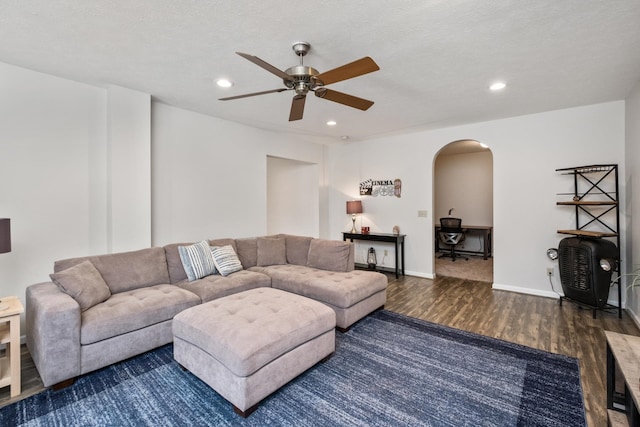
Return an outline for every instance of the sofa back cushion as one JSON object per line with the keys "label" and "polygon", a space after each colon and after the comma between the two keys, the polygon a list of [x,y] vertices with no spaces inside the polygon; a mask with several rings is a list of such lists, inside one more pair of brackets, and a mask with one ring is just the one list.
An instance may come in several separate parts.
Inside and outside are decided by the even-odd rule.
{"label": "sofa back cushion", "polygon": [[243,238],[235,239],[236,248],[237,254],[242,264],[245,269],[256,266],[257,264],[257,238],[253,237],[254,238]]}
{"label": "sofa back cushion", "polygon": [[56,261],[54,265],[54,272],[57,273],[79,264],[87,260],[91,261],[106,283],[112,293],[117,293],[153,285],[169,283],[169,276],[164,248],[154,247],[136,251],[74,258]]}
{"label": "sofa back cushion", "polygon": [[[169,283],[174,284],[188,279],[179,254],[178,246],[190,246],[193,242],[187,243],[179,243],[169,244],[163,247],[165,254],[168,268],[168,272],[170,279]],[[235,250],[235,241],[232,239],[226,239],[208,240],[210,246],[220,246],[231,245]]]}
{"label": "sofa back cushion", "polygon": [[335,271],[350,271],[350,253],[352,249],[352,243],[343,241],[319,239],[313,239],[310,241],[307,266],[324,270]]}
{"label": "sofa back cushion", "polygon": [[181,281],[187,280],[187,275],[182,264],[182,263],[178,248],[180,246],[187,246],[192,243],[176,243],[174,244],[170,244],[163,247],[165,254],[168,269],[168,273],[170,278],[170,282],[168,283],[174,284]]}
{"label": "sofa back cushion", "polygon": [[287,263],[286,252],[286,242],[284,236],[279,236],[275,237],[257,237],[257,265],[262,267],[272,265],[281,265]]}
{"label": "sofa back cushion", "polygon": [[306,266],[307,264],[310,244],[313,239],[312,237],[288,235],[285,235],[286,245],[286,253],[287,263],[297,265]]}

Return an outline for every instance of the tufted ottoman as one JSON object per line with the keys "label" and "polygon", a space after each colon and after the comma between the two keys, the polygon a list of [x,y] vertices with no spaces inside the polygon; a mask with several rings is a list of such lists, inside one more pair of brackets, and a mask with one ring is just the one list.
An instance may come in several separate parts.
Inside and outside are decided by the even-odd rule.
{"label": "tufted ottoman", "polygon": [[335,349],[335,331],[336,319],[334,311],[322,303],[284,291],[270,288],[256,288],[225,297],[185,310],[174,317],[173,323],[174,345],[174,357],[176,361],[206,383],[233,405],[235,412],[245,417],[256,409],[257,403],[306,370],[332,354]]}

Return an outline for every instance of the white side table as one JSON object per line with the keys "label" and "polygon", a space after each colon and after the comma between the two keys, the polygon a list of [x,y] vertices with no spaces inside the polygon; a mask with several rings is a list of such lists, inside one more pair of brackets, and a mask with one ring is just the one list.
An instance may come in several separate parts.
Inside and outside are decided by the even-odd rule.
{"label": "white side table", "polygon": [[0,387],[11,386],[10,395],[14,397],[18,396],[21,392],[21,371],[20,348],[20,315],[23,311],[23,307],[20,301],[17,297],[4,297],[0,299],[0,344],[6,344],[6,356],[0,359]]}

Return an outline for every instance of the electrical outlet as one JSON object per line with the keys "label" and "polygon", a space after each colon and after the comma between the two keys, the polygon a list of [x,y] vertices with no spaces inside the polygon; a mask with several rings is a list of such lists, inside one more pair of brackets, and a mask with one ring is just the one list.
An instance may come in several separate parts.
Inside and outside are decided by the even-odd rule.
{"label": "electrical outlet", "polygon": [[384,251],[384,256],[388,256],[388,251],[386,248]]}
{"label": "electrical outlet", "polygon": [[547,276],[554,276],[554,268],[552,267],[548,267],[546,271],[547,271]]}

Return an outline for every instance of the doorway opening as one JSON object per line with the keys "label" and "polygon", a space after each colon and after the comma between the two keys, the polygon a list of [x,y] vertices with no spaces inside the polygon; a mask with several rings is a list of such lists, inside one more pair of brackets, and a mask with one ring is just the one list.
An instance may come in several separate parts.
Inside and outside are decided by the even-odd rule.
{"label": "doorway opening", "polygon": [[489,147],[475,140],[450,141],[434,157],[433,179],[434,191],[434,230],[438,230],[442,218],[458,218],[462,219],[463,239],[454,248],[455,253],[461,255],[454,260],[449,256],[451,246],[440,242],[438,231],[434,232],[434,269],[436,276],[446,276],[493,283],[493,259],[492,255],[493,219],[493,156]]}
{"label": "doorway opening", "polygon": [[318,236],[319,230],[319,168],[317,164],[267,155],[267,234],[289,234],[307,236]]}

